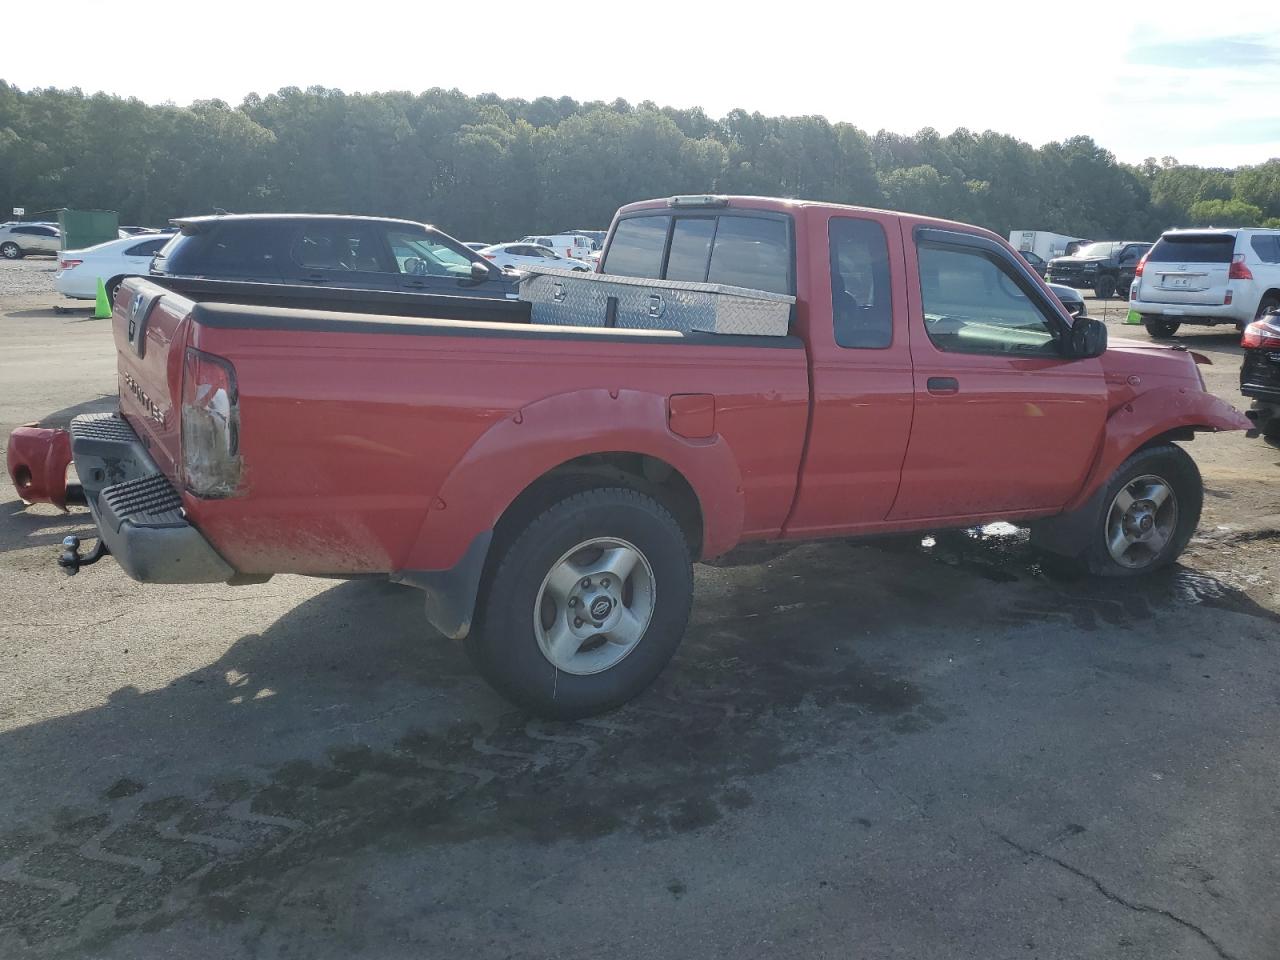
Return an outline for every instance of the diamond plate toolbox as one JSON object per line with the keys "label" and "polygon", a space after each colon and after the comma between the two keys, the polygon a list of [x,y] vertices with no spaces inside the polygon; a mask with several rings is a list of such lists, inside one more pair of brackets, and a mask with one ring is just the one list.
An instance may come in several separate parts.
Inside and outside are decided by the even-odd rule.
{"label": "diamond plate toolbox", "polygon": [[536,324],[605,327],[776,336],[786,336],[795,298],[787,295],[718,284],[658,280],[533,267],[520,284],[520,299],[531,304],[531,321]]}

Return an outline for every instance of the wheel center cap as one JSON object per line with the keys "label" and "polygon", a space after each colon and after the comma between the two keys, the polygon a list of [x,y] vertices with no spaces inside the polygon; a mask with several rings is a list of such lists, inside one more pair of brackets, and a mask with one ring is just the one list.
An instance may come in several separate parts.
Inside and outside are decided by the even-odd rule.
{"label": "wheel center cap", "polygon": [[591,603],[589,607],[589,612],[593,620],[597,622],[602,622],[612,612],[613,606],[613,602],[608,596],[598,596]]}

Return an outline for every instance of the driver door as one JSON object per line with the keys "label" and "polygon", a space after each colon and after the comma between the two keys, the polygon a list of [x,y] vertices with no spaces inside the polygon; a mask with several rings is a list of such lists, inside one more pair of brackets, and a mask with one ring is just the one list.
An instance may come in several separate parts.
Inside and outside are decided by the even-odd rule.
{"label": "driver door", "polygon": [[889,520],[1006,517],[1061,508],[1080,488],[1095,458],[1107,416],[1107,391],[1100,358],[1066,359],[1056,345],[1070,323],[1006,249],[987,238],[958,232],[917,228],[915,242],[907,244],[915,409],[900,487]]}

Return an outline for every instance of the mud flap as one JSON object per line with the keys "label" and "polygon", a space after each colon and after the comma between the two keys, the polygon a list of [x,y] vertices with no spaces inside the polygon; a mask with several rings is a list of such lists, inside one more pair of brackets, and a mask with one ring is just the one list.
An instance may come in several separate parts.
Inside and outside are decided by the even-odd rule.
{"label": "mud flap", "polygon": [[485,563],[493,537],[493,530],[486,530],[475,537],[462,557],[454,567],[437,571],[398,571],[390,575],[391,581],[418,588],[425,593],[426,617],[431,624],[447,637],[457,640],[465,639],[470,631]]}
{"label": "mud flap", "polygon": [[1034,546],[1047,552],[1070,558],[1077,558],[1088,548],[1090,532],[1100,523],[1106,484],[1100,487],[1080,506],[1073,510],[1032,522],[1030,527],[1031,541]]}

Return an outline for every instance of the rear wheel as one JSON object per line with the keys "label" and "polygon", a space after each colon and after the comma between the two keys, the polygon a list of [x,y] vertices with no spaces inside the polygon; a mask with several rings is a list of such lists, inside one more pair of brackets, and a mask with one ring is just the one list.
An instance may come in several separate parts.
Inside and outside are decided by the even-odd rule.
{"label": "rear wheel", "polygon": [[1170,443],[1141,449],[1125,461],[1114,473],[1103,494],[1101,514],[1095,519],[1088,546],[1082,558],[1090,572],[1100,576],[1127,577],[1150,572],[1173,563],[1185,548],[1199,521],[1203,498],[1202,480],[1194,461],[1182,449]]}
{"label": "rear wheel", "polygon": [[1104,275],[1097,280],[1094,287],[1095,296],[1101,299],[1110,299],[1116,294],[1116,283],[1114,278],[1108,275]]}
{"label": "rear wheel", "polygon": [[114,303],[116,294],[124,278],[114,278],[105,286],[105,292],[109,303]]}
{"label": "rear wheel", "polygon": [[1280,311],[1280,299],[1273,296],[1264,296],[1260,302],[1254,318],[1256,320],[1262,319],[1268,312],[1275,311]]}
{"label": "rear wheel", "polygon": [[1157,316],[1143,316],[1142,321],[1144,326],[1151,337],[1155,339],[1165,339],[1172,338],[1180,327],[1180,323]]}
{"label": "rear wheel", "polygon": [[467,653],[481,675],[505,697],[543,717],[574,720],[616,708],[642,692],[665,667],[683,636],[692,602],[692,565],[687,541],[672,514],[650,496],[625,488],[593,488],[565,498],[534,517],[497,558],[479,607],[476,625],[466,643]]}
{"label": "rear wheel", "polygon": [[23,255],[21,248],[15,242],[6,242],[0,245],[0,256],[6,259],[14,260],[21,259]]}

